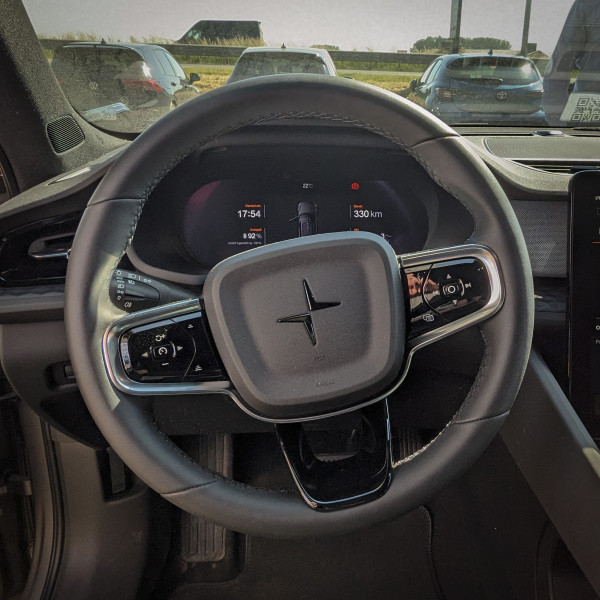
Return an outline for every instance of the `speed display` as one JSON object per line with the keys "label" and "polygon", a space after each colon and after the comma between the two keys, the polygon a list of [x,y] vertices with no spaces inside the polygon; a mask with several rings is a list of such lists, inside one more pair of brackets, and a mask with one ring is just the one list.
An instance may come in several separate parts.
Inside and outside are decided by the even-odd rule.
{"label": "speed display", "polygon": [[188,250],[204,268],[209,269],[220,261],[237,253],[270,243],[314,234],[347,231],[367,231],[380,236],[391,244],[397,253],[420,249],[427,231],[427,217],[424,208],[412,197],[409,191],[387,181],[374,179],[325,181],[302,179],[281,178],[267,181],[250,179],[222,179],[205,184],[192,194],[184,208],[183,215],[184,241]]}

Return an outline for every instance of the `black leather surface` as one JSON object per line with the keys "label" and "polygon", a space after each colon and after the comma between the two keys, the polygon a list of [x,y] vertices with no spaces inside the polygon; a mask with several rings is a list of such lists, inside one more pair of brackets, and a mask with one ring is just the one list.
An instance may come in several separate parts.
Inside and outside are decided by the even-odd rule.
{"label": "black leather surface", "polygon": [[[72,362],[82,391],[92,415],[113,448],[144,481],[180,507],[236,530],[267,536],[298,537],[341,532],[388,520],[421,504],[438,489],[468,468],[496,434],[513,402],[527,363],[533,320],[533,292],[529,262],[520,230],[506,197],[486,167],[454,132],[420,108],[385,92],[342,79],[292,76],[244,82],[191,101],[159,122],[129,148],[100,184],[82,221],[73,246],[66,285],[66,323]],[[131,239],[145,200],[160,179],[191,151],[221,133],[249,123],[292,117],[347,123],[376,132],[408,149],[427,169],[436,182],[456,196],[473,215],[476,225],[472,241],[486,244],[498,255],[506,285],[505,307],[481,327],[487,349],[474,387],[454,419],[428,447],[396,468],[389,492],[376,502],[328,514],[311,511],[297,496],[255,489],[213,475],[188,459],[156,427],[140,406],[144,402],[116,392],[108,382],[101,354],[101,339],[107,325],[119,315],[110,304],[108,294],[109,278]]]}
{"label": "black leather surface", "polygon": [[435,140],[413,148],[415,156],[439,184],[462,202],[472,214],[476,228],[469,242],[485,244],[496,254],[501,265],[505,291],[505,300],[502,310],[480,326],[486,347],[478,378],[459,412],[455,417],[463,421],[483,418],[510,410],[526,368],[533,329],[534,303],[533,283],[528,253],[515,214],[498,183],[481,160],[471,150],[466,142],[458,138]]}

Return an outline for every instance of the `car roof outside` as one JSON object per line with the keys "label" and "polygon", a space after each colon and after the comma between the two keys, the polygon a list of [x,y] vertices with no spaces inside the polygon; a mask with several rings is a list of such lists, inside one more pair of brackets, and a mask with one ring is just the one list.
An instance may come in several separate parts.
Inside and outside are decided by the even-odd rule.
{"label": "car roof outside", "polygon": [[456,54],[444,55],[440,57],[444,62],[450,62],[457,59],[474,58],[498,58],[517,59],[528,62],[532,64],[536,64],[532,60],[527,57],[521,55],[502,53],[496,53],[490,54],[487,52],[480,52],[478,53],[470,53]]}
{"label": "car roof outside", "polygon": [[58,47],[56,51],[61,49],[90,48],[112,48],[129,49],[142,54],[146,51],[161,50],[166,51],[161,45],[127,42],[122,43],[120,42],[79,42],[75,41],[73,42],[69,42]]}
{"label": "car roof outside", "polygon": [[322,58],[331,58],[329,53],[327,50],[318,48],[299,48],[277,47],[251,47],[244,50],[243,54],[256,53],[302,53],[316,55]]}
{"label": "car roof outside", "polygon": [[328,69],[330,75],[337,75],[335,64],[328,51],[320,48],[290,48],[284,46],[280,47],[251,47],[244,50],[240,56],[240,59],[245,56],[253,54],[304,54],[321,59]]}

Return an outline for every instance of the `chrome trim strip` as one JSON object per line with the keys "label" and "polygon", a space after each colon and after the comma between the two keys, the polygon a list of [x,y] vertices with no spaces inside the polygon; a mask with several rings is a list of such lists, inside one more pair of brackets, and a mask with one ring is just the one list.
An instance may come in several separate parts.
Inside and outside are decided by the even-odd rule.
{"label": "chrome trim strip", "polygon": [[399,388],[406,376],[414,354],[417,350],[466,328],[486,320],[500,309],[504,300],[504,289],[499,264],[493,252],[483,245],[466,244],[459,246],[425,251],[398,256],[399,269],[464,258],[477,258],[486,266],[490,284],[490,299],[482,309],[413,339],[407,343],[408,352],[403,371],[398,381],[385,393],[358,405],[334,412],[307,418],[281,420],[271,419],[255,414],[243,402],[229,381],[197,383],[172,383],[160,384],[135,382],[128,378],[120,361],[119,340],[122,333],[134,327],[202,310],[199,299],[192,299],[153,308],[128,315],[117,321],[106,330],[103,339],[103,355],[107,373],[113,385],[121,391],[129,394],[146,396],[155,395],[173,395],[221,393],[233,400],[240,409],[248,415],[263,422],[280,423],[308,422],[352,412],[387,398]]}
{"label": "chrome trim strip", "polygon": [[91,167],[87,166],[58,177],[58,178],[54,179],[45,185],[57,184],[88,173],[91,171]]}
{"label": "chrome trim strip", "polygon": [[71,249],[69,248],[68,250],[52,252],[30,252],[28,255],[35,259],[50,259],[63,258],[68,259]]}

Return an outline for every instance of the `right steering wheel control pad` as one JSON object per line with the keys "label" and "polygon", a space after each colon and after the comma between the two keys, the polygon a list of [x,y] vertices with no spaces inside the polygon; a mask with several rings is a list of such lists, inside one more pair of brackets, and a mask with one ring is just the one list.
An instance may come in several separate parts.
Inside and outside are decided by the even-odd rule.
{"label": "right steering wheel control pad", "polygon": [[487,269],[481,260],[473,257],[468,257],[455,260],[417,266],[405,271],[407,280],[406,288],[409,296],[410,318],[409,338],[413,338],[480,310],[490,301],[491,289]]}

